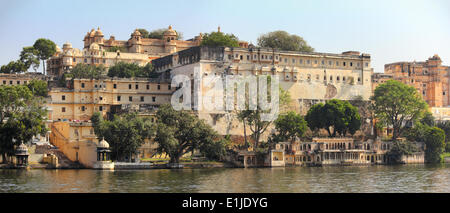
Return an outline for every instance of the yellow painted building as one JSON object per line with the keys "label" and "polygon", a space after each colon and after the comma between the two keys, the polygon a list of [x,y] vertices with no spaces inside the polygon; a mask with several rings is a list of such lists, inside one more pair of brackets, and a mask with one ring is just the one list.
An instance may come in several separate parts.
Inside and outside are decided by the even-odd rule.
{"label": "yellow painted building", "polygon": [[107,116],[110,112],[119,112],[123,110],[140,111],[151,111],[160,105],[165,103],[169,103],[171,95],[175,89],[171,87],[169,83],[161,80],[144,78],[106,78],[104,79],[75,79],[69,82],[68,88],[52,88],[49,92],[50,100],[48,105],[52,112],[51,116],[48,116],[53,120],[89,120],[94,112],[100,112],[103,116]]}
{"label": "yellow painted building", "polygon": [[0,86],[4,85],[8,85],[12,86],[17,85],[25,85],[29,82],[34,79],[37,80],[46,80],[46,76],[40,73],[25,73],[21,74],[0,74]]}
{"label": "yellow painted building", "polygon": [[87,167],[93,167],[97,161],[97,151],[98,140],[94,132],[92,127],[92,123],[88,122],[52,122],[51,127],[50,142],[61,150],[67,158],[74,162],[78,162]]}

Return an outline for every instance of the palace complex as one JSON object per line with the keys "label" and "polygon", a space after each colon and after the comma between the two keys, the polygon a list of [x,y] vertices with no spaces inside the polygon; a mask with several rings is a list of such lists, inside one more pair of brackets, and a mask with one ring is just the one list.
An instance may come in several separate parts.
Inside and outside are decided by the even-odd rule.
{"label": "palace complex", "polygon": [[423,62],[398,62],[385,65],[385,74],[391,74],[393,79],[415,87],[419,93],[428,104],[431,107],[446,107],[450,106],[450,67],[442,65],[442,59],[437,55],[434,56]]}
{"label": "palace complex", "polygon": [[[282,51],[255,47],[243,41],[239,42],[239,47],[212,47],[200,46],[202,34],[186,41],[178,40],[178,34],[169,26],[161,39],[144,38],[137,29],[127,41],[115,40],[113,35],[106,41],[100,29],[89,31],[84,38],[84,48],[80,50],[67,43],[47,62],[47,75],[37,74],[0,74],[0,85],[12,85],[25,84],[32,79],[48,80],[50,89],[46,103],[49,111],[48,126],[51,130],[47,136],[70,160],[80,162],[87,167],[94,168],[99,162],[108,158],[108,145],[106,141],[101,141],[95,136],[90,119],[94,112],[99,112],[105,117],[111,118],[115,113],[126,112],[137,112],[142,116],[152,117],[153,122],[155,113],[161,104],[171,103],[172,94],[183,85],[171,85],[173,78],[178,75],[184,75],[193,83],[192,88],[200,87],[192,92],[193,103],[201,103],[200,99],[206,94],[217,94],[218,91],[202,84],[195,85],[196,77],[217,76],[225,77],[230,76],[243,77],[267,75],[278,75],[280,88],[290,93],[291,102],[287,108],[304,115],[312,105],[332,99],[337,99],[368,104],[376,86],[390,79],[398,80],[415,87],[428,103],[436,117],[447,112],[450,119],[450,103],[449,66],[443,66],[440,58],[436,55],[423,62],[399,62],[385,65],[385,73],[373,73],[370,54],[349,51],[338,54],[329,53]],[[390,148],[388,143],[379,140],[367,141],[355,141],[349,138],[317,139],[308,142],[280,143],[272,150],[265,164],[272,166],[281,165],[320,165],[388,163],[386,153]],[[78,64],[102,65],[107,68],[112,66],[118,62],[136,63],[142,67],[151,62],[159,78],[112,78],[105,75],[97,79],[66,79],[65,85],[57,84],[55,81]],[[194,113],[209,124],[221,135],[244,136],[244,125],[238,120],[234,111],[203,109],[194,104],[192,108]],[[358,105],[363,122],[360,130],[367,134],[373,134],[372,120],[366,111],[367,105]],[[157,147],[148,140],[139,151],[139,157],[144,158],[151,157]],[[255,165],[256,154],[243,153],[239,159],[244,166]],[[419,153],[402,160],[406,162],[423,162],[423,153]],[[263,139],[274,131],[270,128],[263,134]],[[99,167],[110,168],[107,164],[101,163]],[[251,131],[247,128],[247,135]]]}
{"label": "palace complex", "polygon": [[111,117],[112,114],[124,111],[149,112],[156,108],[160,105],[166,103],[170,103],[170,98],[175,89],[171,87],[170,82],[166,80],[143,78],[108,78],[104,77],[99,79],[75,79],[70,81],[67,87],[55,87],[50,90],[49,94],[51,101],[47,104],[51,110],[49,117],[52,120],[85,120],[89,120],[94,112],[99,112],[104,116]]}
{"label": "palace complex", "polygon": [[[345,52],[341,54],[319,53],[310,53],[286,51],[274,51],[270,49],[254,48],[229,48],[193,47],[152,61],[156,71],[172,77],[179,74],[194,78],[194,71],[198,68],[200,76],[221,76],[232,75],[239,76],[278,75],[280,87],[291,95],[292,103],[290,108],[302,114],[306,114],[307,110],[314,104],[332,99],[368,101],[371,95],[372,89],[371,77],[373,70],[370,65],[370,55],[353,51]],[[214,112],[203,110],[196,110],[199,117],[205,120],[221,134],[243,135],[243,128],[234,113],[220,112]],[[204,94],[210,89],[202,87],[200,92]],[[201,96],[200,94],[193,94],[193,98]]]}
{"label": "palace complex", "polygon": [[442,59],[436,54],[425,61],[415,62],[417,61],[409,62],[399,62],[387,64],[385,66],[385,73],[374,76],[373,81],[380,83],[388,79],[393,79],[414,87],[428,104],[433,115],[438,120],[450,120],[450,66],[442,65]]}
{"label": "palace complex", "polygon": [[155,59],[181,50],[200,45],[202,34],[192,39],[185,41],[177,39],[178,35],[170,25],[163,35],[162,39],[143,38],[140,32],[136,29],[128,40],[115,40],[115,36],[110,36],[109,40],[105,40],[103,32],[98,27],[97,31],[93,29],[84,36],[84,45],[83,50],[75,48],[69,43],[65,43],[62,50],[57,46],[57,52],[52,58],[47,61],[47,73],[51,76],[60,76],[72,68],[79,63],[97,65],[102,65],[107,68],[115,64],[120,61],[130,63],[136,63],[143,66]]}

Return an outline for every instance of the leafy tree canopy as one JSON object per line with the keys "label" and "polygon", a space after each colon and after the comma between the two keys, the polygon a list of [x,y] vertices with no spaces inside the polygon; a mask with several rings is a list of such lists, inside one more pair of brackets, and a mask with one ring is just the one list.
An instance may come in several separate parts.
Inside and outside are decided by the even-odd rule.
{"label": "leafy tree canopy", "polygon": [[96,79],[100,78],[105,71],[105,67],[102,65],[97,66],[88,64],[84,64],[80,63],[73,67],[70,71],[70,73],[65,74],[65,78],[73,78],[71,79],[77,78]]}
{"label": "leafy tree canopy", "polygon": [[109,68],[107,76],[112,77],[127,78],[138,77],[155,78],[159,75],[154,71],[152,64],[147,62],[146,66],[142,67],[134,63],[131,63],[119,62],[113,66]]}
{"label": "leafy tree canopy", "polygon": [[315,49],[308,45],[306,41],[301,37],[297,35],[292,35],[288,33],[285,31],[275,31],[265,34],[261,35],[258,39],[258,44],[260,47],[273,48],[288,51],[294,51],[311,52],[315,51],[313,50]]}
{"label": "leafy tree canopy", "polygon": [[420,123],[425,124],[429,126],[435,126],[435,119],[432,114],[433,113],[426,111],[428,112],[425,112],[423,116],[420,120]]}
{"label": "leafy tree canopy", "polygon": [[0,87],[0,152],[5,160],[7,155],[14,155],[14,146],[30,141],[32,137],[38,134],[45,134],[46,130],[44,120],[47,112],[43,106],[43,99],[40,97],[35,97],[26,85],[18,85],[14,86],[4,86]]}
{"label": "leafy tree canopy", "polygon": [[445,150],[446,152],[450,152],[450,121],[446,121],[442,122],[438,122],[436,126],[444,131],[445,135],[446,135],[445,139],[446,145]]}
{"label": "leafy tree canopy", "polygon": [[394,80],[390,80],[382,84],[381,84],[375,89],[374,94],[371,98],[373,102],[371,107],[375,114],[376,118],[387,126],[391,125],[393,128],[393,135],[392,139],[395,140],[403,132],[405,123],[412,122],[420,118],[426,110],[427,105],[419,95],[414,87],[406,85],[400,82]]}
{"label": "leafy tree canopy", "polygon": [[360,129],[361,123],[361,118],[359,114],[358,109],[347,101],[333,99],[328,101],[324,104],[320,103],[312,106],[305,117],[311,130],[316,131],[323,128],[327,130],[330,136],[335,137],[337,133],[342,136],[345,136],[349,132],[352,136],[358,130]]}
{"label": "leafy tree canopy", "polygon": [[146,139],[150,139],[154,132],[154,127],[152,122],[147,118],[140,117],[135,113],[126,114],[121,116],[115,115],[112,121],[104,120],[100,114],[97,112],[93,114],[91,119],[93,122],[95,134],[100,138],[104,138],[109,143],[113,160],[124,161],[127,157],[130,161],[132,155],[136,154],[137,149],[144,143]]}
{"label": "leafy tree canopy", "polygon": [[[139,28],[141,29],[137,29],[141,34],[143,38],[164,39],[163,38],[164,33],[168,30],[165,28],[157,29],[150,32],[145,29]],[[177,40],[179,40],[183,39],[183,36],[181,32],[174,31],[177,33]]]}
{"label": "leafy tree canopy", "polygon": [[44,61],[48,59],[53,56],[56,52],[56,44],[52,41],[48,39],[42,38],[38,39],[37,39],[34,44],[33,47],[36,52],[37,53],[35,53],[38,58],[43,61],[43,69],[43,73],[45,73],[45,63]]}
{"label": "leafy tree canopy", "polygon": [[168,154],[170,158],[170,163],[179,163],[179,159],[185,154],[195,149],[199,149],[203,153],[210,157],[223,155],[223,153],[225,142],[218,142],[220,139],[214,130],[202,120],[186,111],[176,111],[169,105],[162,105],[159,109],[156,115],[157,121],[156,136],[154,140],[158,145],[158,152]]}
{"label": "leafy tree canopy", "polygon": [[239,41],[237,37],[235,35],[231,34],[225,34],[221,32],[213,32],[209,33],[205,33],[202,38],[201,46],[220,47],[224,46],[225,47],[239,47]]}
{"label": "leafy tree canopy", "polygon": [[2,65],[0,69],[0,72],[3,73],[11,74],[16,73],[20,73],[25,72],[28,70],[26,66],[26,64],[19,60],[17,61],[12,61],[10,62],[6,65]]}
{"label": "leafy tree canopy", "polygon": [[427,131],[425,135],[425,142],[426,146],[425,155],[425,160],[430,163],[439,163],[441,160],[441,154],[444,152],[445,148],[445,134],[443,130],[437,127],[430,127]]}
{"label": "leafy tree canopy", "polygon": [[294,142],[296,138],[304,137],[303,136],[307,129],[307,124],[306,122],[301,115],[293,111],[289,111],[288,113],[280,115],[275,122],[274,122],[277,133],[274,134],[273,138],[277,138],[277,140],[282,141],[288,141]]}
{"label": "leafy tree canopy", "polygon": [[412,143],[408,141],[393,141],[392,147],[387,154],[394,163],[400,163],[402,155],[409,155],[413,154],[418,151],[418,149],[415,144]]}
{"label": "leafy tree canopy", "polygon": [[48,85],[46,81],[41,80],[37,80],[33,79],[26,85],[33,94],[35,96],[47,97],[48,95]]}
{"label": "leafy tree canopy", "polygon": [[32,46],[30,47],[24,47],[20,54],[20,58],[19,60],[24,64],[27,71],[31,66],[35,72],[36,71],[39,67],[40,63],[38,56],[39,52],[33,47]]}

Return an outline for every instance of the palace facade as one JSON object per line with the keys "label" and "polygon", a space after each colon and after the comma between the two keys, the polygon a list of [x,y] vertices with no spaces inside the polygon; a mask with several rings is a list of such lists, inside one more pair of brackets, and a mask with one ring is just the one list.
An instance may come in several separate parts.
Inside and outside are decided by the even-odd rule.
{"label": "palace facade", "polygon": [[79,120],[89,120],[94,112],[99,112],[104,116],[109,116],[115,113],[123,111],[133,111],[145,113],[151,112],[158,108],[159,105],[170,102],[170,97],[174,90],[170,85],[170,82],[158,79],[140,78],[103,78],[99,79],[75,79],[69,82],[68,87],[62,87],[52,88],[49,92],[50,100],[47,104],[51,110],[49,114],[49,119],[54,120],[66,121]]}
{"label": "palace facade", "polygon": [[11,85],[9,86],[18,85],[25,85],[32,80],[47,80],[47,77],[44,75],[40,73],[25,73],[23,74],[0,74],[0,86],[5,85]]}
{"label": "palace facade", "polygon": [[[389,158],[388,153],[393,146],[391,141],[374,140],[370,139],[366,141],[356,141],[352,138],[313,138],[311,142],[297,142],[293,143],[287,142],[283,142],[276,144],[275,148],[271,150],[270,157],[270,166],[285,166],[289,165],[308,166],[346,165],[388,164],[393,160]],[[415,143],[415,145],[419,151],[410,155],[405,155],[401,157],[401,163],[425,163],[424,154],[425,147],[424,143]]]}
{"label": "palace facade", "polygon": [[141,34],[137,29],[133,32],[128,40],[115,40],[115,36],[111,36],[108,40],[104,39],[104,34],[98,27],[97,31],[93,29],[84,36],[84,46],[82,50],[75,48],[69,43],[65,43],[62,50],[58,46],[56,54],[47,61],[47,74],[53,76],[60,76],[64,73],[67,72],[77,64],[81,63],[95,65],[102,65],[107,68],[119,62],[135,63],[139,65],[144,66],[152,60],[175,52],[199,45],[201,41],[202,35],[197,36],[193,39],[185,41],[176,39],[178,35],[170,25],[163,35],[162,39],[143,38]]}
{"label": "palace facade", "polygon": [[[201,76],[217,76],[236,75],[241,76],[278,75],[280,87],[290,94],[292,101],[290,108],[302,114],[306,114],[307,110],[314,104],[332,99],[369,101],[372,91],[372,84],[371,77],[373,70],[370,65],[370,55],[353,51],[345,52],[341,54],[296,52],[288,51],[275,51],[271,49],[239,48],[220,47],[216,48],[206,47],[194,47],[152,61],[154,68],[159,72],[172,77],[181,74],[194,79],[194,69],[199,68]],[[240,123],[232,113],[198,110],[197,114],[215,128],[220,134],[243,135],[243,128]],[[210,88],[200,88],[204,95]],[[194,99],[200,95],[193,93]]]}
{"label": "palace facade", "polygon": [[428,104],[431,107],[446,107],[450,106],[450,66],[444,66],[440,57],[437,54],[432,57],[428,58],[428,60],[421,62],[398,62],[385,65],[385,74],[392,75],[393,79],[414,87]]}

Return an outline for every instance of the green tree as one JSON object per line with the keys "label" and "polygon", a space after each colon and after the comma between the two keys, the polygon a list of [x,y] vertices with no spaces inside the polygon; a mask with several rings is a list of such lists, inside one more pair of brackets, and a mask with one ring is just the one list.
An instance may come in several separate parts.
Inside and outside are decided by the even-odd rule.
{"label": "green tree", "polygon": [[424,124],[420,122],[416,122],[413,127],[408,129],[404,132],[404,136],[410,141],[425,142],[427,132],[428,132],[431,127],[426,124]]}
{"label": "green tree", "polygon": [[140,28],[136,30],[138,30],[141,34],[141,36],[144,38],[148,38],[149,37],[149,33],[146,29]]}
{"label": "green tree", "polygon": [[146,66],[142,67],[135,63],[118,62],[118,63],[113,66],[109,68],[108,73],[107,75],[110,77],[129,78],[135,77],[139,77],[154,78],[158,76],[151,63],[147,63]]}
{"label": "green tree", "polygon": [[425,112],[423,116],[420,120],[420,122],[429,126],[435,126],[435,119],[432,114],[433,113],[426,111],[428,112]]}
{"label": "green tree", "polygon": [[297,35],[292,35],[288,33],[285,31],[274,31],[266,34],[261,35],[258,39],[258,45],[262,47],[280,49],[280,50],[291,51],[313,52],[314,50],[315,49],[308,45],[306,41],[301,37]]}
{"label": "green tree", "polygon": [[91,119],[93,122],[95,134],[100,138],[104,138],[110,144],[112,159],[118,161],[123,161],[127,158],[131,161],[132,155],[136,154],[137,149],[144,143],[146,139],[150,139],[154,132],[154,127],[152,122],[147,118],[138,117],[136,113],[125,114],[121,116],[115,115],[112,121],[104,120],[100,114],[97,112],[93,114]]}
{"label": "green tree", "polygon": [[351,104],[347,101],[333,99],[328,101],[324,104],[320,103],[312,106],[305,117],[311,130],[316,131],[320,129],[326,129],[330,137],[335,137],[337,133],[342,136],[345,136],[349,132],[352,136],[358,130],[360,129],[361,123],[361,119],[357,108]]}
{"label": "green tree", "polygon": [[413,143],[406,141],[393,141],[392,144],[392,148],[386,153],[389,158],[389,159],[393,161],[393,163],[400,163],[401,161],[401,157],[405,155],[409,155],[413,154],[418,151],[418,149]]}
{"label": "green tree", "polygon": [[239,47],[239,41],[237,37],[235,35],[231,34],[225,34],[221,32],[213,32],[209,33],[205,33],[202,38],[201,46],[220,47]]}
{"label": "green tree", "polygon": [[34,44],[33,47],[36,51],[37,56],[43,63],[43,72],[45,75],[45,60],[46,60],[53,56],[56,52],[56,44],[52,41],[48,39],[40,38],[41,39],[37,39]]}
{"label": "green tree", "polygon": [[32,137],[38,134],[44,134],[46,131],[44,120],[47,112],[43,106],[43,99],[40,97],[34,97],[31,91],[25,85],[19,85],[15,86],[4,86],[0,87],[0,152],[5,160],[9,158],[5,157],[14,155],[14,146],[30,141]]}
{"label": "green tree", "polygon": [[39,52],[33,47],[24,47],[20,54],[20,58],[19,60],[24,64],[27,71],[31,66],[36,72],[39,67],[40,63],[38,56]]}
{"label": "green tree", "polygon": [[444,130],[446,136],[445,139],[446,144],[445,151],[446,152],[450,152],[450,121],[445,121],[441,122],[438,122],[436,126],[441,129]]}
{"label": "green tree", "polygon": [[0,72],[3,73],[11,74],[12,73],[21,73],[27,71],[27,67],[26,66],[22,61],[18,60],[19,61],[12,61],[10,62],[6,65],[2,65],[0,69]]}
{"label": "green tree", "polygon": [[[160,28],[162,29],[157,29],[152,31],[145,36],[141,33],[143,35],[143,39],[144,38],[163,39],[164,34],[167,30],[166,28]],[[181,40],[183,37],[182,33],[180,32],[175,31],[177,34],[177,40]]]}
{"label": "green tree", "polygon": [[28,81],[27,87],[28,87],[31,92],[32,90],[33,95],[36,96],[47,97],[48,95],[48,86],[46,81],[33,79],[29,83]]}
{"label": "green tree", "polygon": [[[252,133],[251,135],[254,143],[252,148],[256,149],[261,145],[259,144],[261,136],[274,121],[266,121],[262,119],[261,115],[268,112],[268,110],[264,111],[258,105],[255,111],[250,109],[247,105],[245,110],[238,111],[237,116],[240,121],[243,122],[244,130],[244,137],[246,145],[248,145],[246,129],[248,126]],[[289,92],[284,90],[280,87],[279,90],[279,109],[281,113],[287,108],[283,106],[287,106],[292,102]],[[271,80],[270,76],[267,76],[267,87],[270,88]],[[247,100],[249,95],[246,89],[246,94]],[[269,94],[268,99],[270,102],[271,97]]]}
{"label": "green tree", "polygon": [[78,78],[95,79],[99,79],[105,71],[105,67],[103,65],[95,66],[97,65],[84,64],[80,63],[73,67],[70,71],[70,73],[68,73],[63,77],[65,78],[69,78],[76,79],[74,78],[80,79]]}
{"label": "green tree", "polygon": [[[305,117],[305,119],[307,122],[308,127],[313,131],[317,132],[319,129],[326,128],[325,126],[325,122],[326,118],[322,115],[324,115],[324,105],[323,103],[320,103],[313,105],[308,111]],[[329,135],[331,135],[331,131],[327,131],[329,132]]]}
{"label": "green tree", "polygon": [[307,124],[303,117],[299,114],[298,114],[293,111],[289,111],[288,113],[280,115],[274,123],[275,125],[275,130],[278,132],[274,134],[274,137],[278,140],[286,141],[289,140],[292,142],[295,142],[295,139],[298,138],[303,137],[307,129]]}
{"label": "green tree", "polygon": [[[198,148],[202,154],[206,152],[208,156],[220,155],[214,151],[223,149],[216,147],[224,143],[215,142],[220,139],[219,138],[216,132],[202,120],[195,116],[185,111],[176,111],[169,105],[162,105],[156,114],[157,120],[156,136],[154,140],[158,145],[158,153],[166,153],[170,158],[170,163],[179,163],[179,159],[185,154]],[[208,152],[213,151],[213,154]]]}
{"label": "green tree", "polygon": [[387,126],[392,126],[393,132],[392,140],[396,140],[399,135],[403,132],[405,123],[412,122],[420,118],[427,108],[427,104],[422,99],[417,92],[415,88],[394,80],[390,80],[385,83],[381,84],[375,89],[374,94],[371,98],[373,102],[371,108],[374,112],[376,118]]}
{"label": "green tree", "polygon": [[358,130],[361,128],[361,119],[360,115],[358,111],[358,108],[354,106],[347,101],[344,103],[346,104],[345,111],[346,118],[345,121],[345,127],[343,131],[340,132],[344,133],[341,135],[345,136],[347,132],[351,134],[353,136],[356,132]]}
{"label": "green tree", "polygon": [[433,127],[429,128],[425,135],[425,142],[426,146],[425,155],[425,160],[430,163],[439,163],[441,160],[441,154],[444,152],[445,148],[445,134],[443,130],[437,127]]}

